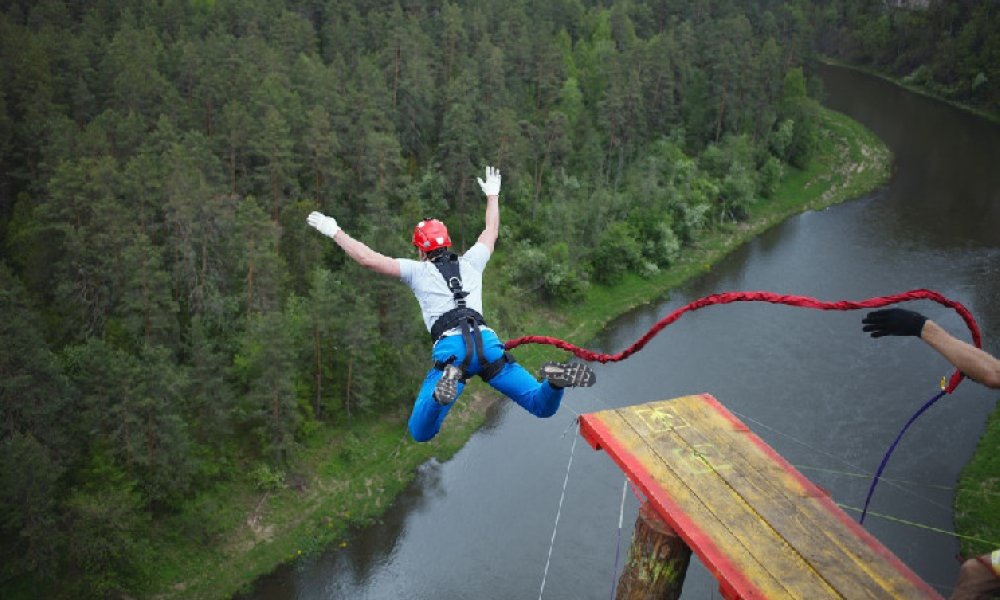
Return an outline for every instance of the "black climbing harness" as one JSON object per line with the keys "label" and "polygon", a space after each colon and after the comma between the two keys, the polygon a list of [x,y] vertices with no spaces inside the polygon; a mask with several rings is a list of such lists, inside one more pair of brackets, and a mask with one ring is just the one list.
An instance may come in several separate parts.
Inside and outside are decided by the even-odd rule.
{"label": "black climbing harness", "polygon": [[[463,290],[458,257],[455,253],[443,253],[432,259],[432,263],[439,271],[453,295],[456,307],[442,314],[433,324],[431,328],[432,341],[436,343],[449,330],[460,328],[466,350],[465,357],[459,366],[462,372],[462,382],[467,381],[468,376],[467,372],[474,352],[480,359],[482,366],[479,376],[487,382],[498,373],[506,363],[516,362],[511,354],[505,350],[503,355],[495,361],[486,363],[480,326],[486,326],[485,320],[479,312],[466,306],[467,292]],[[444,361],[436,361],[434,367],[439,370],[443,370],[445,366],[454,362],[457,357],[453,355]]]}

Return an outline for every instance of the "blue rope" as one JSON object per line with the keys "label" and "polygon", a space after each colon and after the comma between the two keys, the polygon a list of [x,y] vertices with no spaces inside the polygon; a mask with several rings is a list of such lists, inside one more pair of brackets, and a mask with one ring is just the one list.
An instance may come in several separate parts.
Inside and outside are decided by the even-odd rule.
{"label": "blue rope", "polygon": [[913,414],[900,431],[886,452],[873,478],[858,523],[863,524],[872,497],[878,482],[885,467],[890,457],[901,439],[909,427],[928,409],[936,402],[945,395],[946,390],[942,390],[922,406]]}

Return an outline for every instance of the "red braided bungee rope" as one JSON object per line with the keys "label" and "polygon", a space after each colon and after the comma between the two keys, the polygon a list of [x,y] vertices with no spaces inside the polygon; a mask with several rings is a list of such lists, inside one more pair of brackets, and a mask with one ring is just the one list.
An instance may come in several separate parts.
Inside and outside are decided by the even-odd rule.
{"label": "red braided bungee rope", "polygon": [[[925,289],[916,289],[893,295],[876,297],[858,301],[840,301],[828,302],[805,296],[776,294],[764,291],[744,291],[713,294],[693,301],[669,314],[657,322],[640,338],[625,350],[615,354],[604,354],[578,347],[566,341],[546,336],[525,336],[509,340],[504,346],[509,350],[524,344],[545,344],[566,350],[583,360],[604,363],[624,360],[642,348],[663,329],[677,320],[685,313],[709,306],[741,302],[764,302],[824,310],[843,310],[874,309],[897,303],[922,299],[931,300],[956,311],[965,322],[971,333],[974,345],[981,348],[981,334],[978,326],[969,310],[959,302],[949,299],[934,291]],[[956,369],[944,391],[950,394],[962,380],[963,375]]]}

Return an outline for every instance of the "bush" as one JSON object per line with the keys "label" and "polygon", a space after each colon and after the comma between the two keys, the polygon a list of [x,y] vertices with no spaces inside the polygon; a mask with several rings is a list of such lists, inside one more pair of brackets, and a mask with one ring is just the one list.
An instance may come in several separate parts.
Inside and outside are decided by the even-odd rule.
{"label": "bush", "polygon": [[932,81],[932,74],[927,65],[921,64],[908,75],[902,78],[902,83],[909,85],[925,85]]}
{"label": "bush", "polygon": [[654,263],[647,261],[643,261],[639,269],[639,276],[645,279],[649,279],[657,275],[660,271],[659,267]]}
{"label": "bush", "polygon": [[570,259],[568,247],[565,242],[559,242],[543,250],[524,241],[512,252],[505,272],[509,281],[516,286],[547,301],[560,302],[572,302],[582,300],[589,283],[586,277],[577,270]]}
{"label": "bush", "polygon": [[819,131],[816,122],[817,109],[813,103],[803,104],[799,118],[795,121],[791,143],[788,149],[787,163],[804,170],[819,144]]}
{"label": "bush", "polygon": [[642,256],[646,261],[658,268],[669,266],[678,256],[680,248],[680,241],[673,229],[673,219],[668,210],[657,210],[651,207],[645,207],[632,211],[627,222],[633,236],[640,244]]}
{"label": "bush", "polygon": [[542,287],[550,268],[549,259],[543,251],[527,242],[521,242],[509,252],[505,275],[512,284],[529,291],[536,291]]}
{"label": "bush", "polygon": [[284,488],[284,473],[279,470],[273,470],[269,465],[261,463],[251,472],[251,477],[255,488],[261,491],[274,491]]}
{"label": "bush", "polygon": [[795,124],[792,119],[783,119],[770,134],[769,145],[772,152],[781,159],[787,162],[790,148],[794,136]]}
{"label": "bush", "polygon": [[630,270],[639,265],[642,257],[641,245],[635,238],[627,223],[618,221],[611,224],[605,229],[591,258],[591,266],[593,271],[594,279],[605,284],[611,284],[617,282]]}
{"label": "bush", "polygon": [[698,232],[707,226],[709,219],[710,205],[706,202],[695,202],[679,203],[677,211],[680,215],[672,227],[678,237],[680,242],[687,243],[693,242],[697,237]]}
{"label": "bush", "polygon": [[734,168],[725,178],[722,184],[721,195],[723,199],[725,210],[729,217],[736,221],[742,221],[748,219],[750,212],[749,208],[754,198],[755,181],[752,172],[739,165],[734,164]]}
{"label": "bush", "polygon": [[546,275],[543,287],[544,297],[548,300],[563,303],[572,303],[582,301],[589,286],[589,282],[584,275],[573,269],[567,263],[554,263]]}
{"label": "bush", "polygon": [[203,494],[194,498],[185,504],[182,509],[171,522],[175,527],[174,531],[179,535],[194,541],[200,545],[210,544],[218,542],[227,531],[233,527],[232,508],[222,498],[207,494]]}
{"label": "bush", "polygon": [[769,156],[760,170],[760,175],[758,183],[758,191],[761,196],[765,198],[772,198],[776,192],[779,185],[784,175],[784,167],[781,162],[774,156]]}
{"label": "bush", "polygon": [[671,226],[671,220],[668,218],[656,220],[648,220],[633,228],[636,237],[641,245],[642,257],[655,267],[662,268],[668,267],[677,257],[680,251],[680,241]]}

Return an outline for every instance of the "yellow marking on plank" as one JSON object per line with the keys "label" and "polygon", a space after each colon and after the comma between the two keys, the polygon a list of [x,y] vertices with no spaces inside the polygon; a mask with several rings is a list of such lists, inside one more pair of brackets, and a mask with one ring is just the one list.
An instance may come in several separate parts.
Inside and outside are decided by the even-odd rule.
{"label": "yellow marking on plank", "polygon": [[682,428],[688,427],[686,420],[678,415],[672,410],[668,408],[658,407],[640,407],[632,407],[632,411],[639,417],[650,432],[655,433],[660,433]]}
{"label": "yellow marking on plank", "polygon": [[679,448],[673,448],[673,459],[685,471],[692,474],[704,474],[733,469],[732,465],[721,462],[722,458],[717,449],[711,444],[698,444],[687,449]]}

